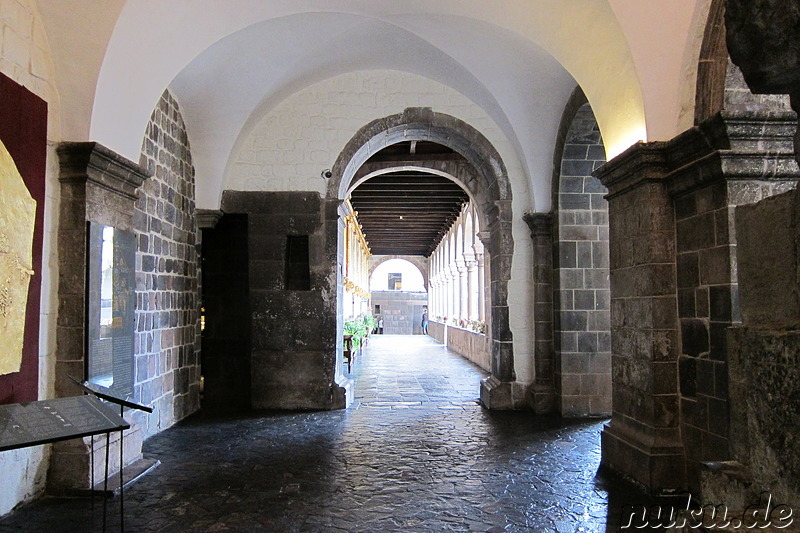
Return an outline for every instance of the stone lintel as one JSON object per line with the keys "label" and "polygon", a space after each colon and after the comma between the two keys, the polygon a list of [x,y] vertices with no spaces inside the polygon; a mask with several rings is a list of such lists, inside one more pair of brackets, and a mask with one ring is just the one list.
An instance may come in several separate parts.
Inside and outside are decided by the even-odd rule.
{"label": "stone lintel", "polygon": [[221,210],[201,209],[195,209],[195,215],[198,229],[213,229],[222,217],[224,214]]}
{"label": "stone lintel", "polygon": [[64,142],[59,145],[57,149],[60,165],[60,174],[59,179],[63,184],[72,182],[92,184],[131,200],[137,200],[137,190],[150,175],[146,169],[96,142]]}

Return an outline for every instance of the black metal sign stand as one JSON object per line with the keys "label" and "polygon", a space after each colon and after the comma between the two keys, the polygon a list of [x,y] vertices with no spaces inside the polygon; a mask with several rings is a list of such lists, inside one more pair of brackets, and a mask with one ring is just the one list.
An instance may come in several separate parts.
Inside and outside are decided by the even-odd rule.
{"label": "black metal sign stand", "polygon": [[[0,452],[76,438],[90,436],[105,433],[107,440],[112,431],[123,431],[131,426],[112,407],[93,396],[85,395],[17,404],[0,405]],[[106,482],[108,475],[108,456],[107,454],[106,475]]]}
{"label": "black metal sign stand", "polygon": [[[119,417],[123,418],[123,411],[125,407],[151,413],[153,409],[147,406],[141,405],[116,396],[110,389],[87,381],[82,382],[73,377],[69,376],[85,393],[120,406]],[[120,440],[119,451],[120,455],[119,478],[120,504],[120,531],[124,533],[124,481],[123,477],[124,455],[123,436],[125,431],[120,431]],[[109,455],[110,451],[109,440],[109,433],[106,433],[106,457],[104,482],[103,515],[103,532],[106,532],[107,501],[108,481]],[[94,442],[92,436],[91,459],[91,483],[92,487],[91,496],[91,505],[94,510]]]}

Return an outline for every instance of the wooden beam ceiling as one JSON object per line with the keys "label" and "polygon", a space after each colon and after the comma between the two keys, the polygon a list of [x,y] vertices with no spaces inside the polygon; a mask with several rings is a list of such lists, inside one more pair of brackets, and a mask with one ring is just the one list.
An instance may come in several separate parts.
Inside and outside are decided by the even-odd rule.
{"label": "wooden beam ceiling", "polygon": [[[443,177],[423,172],[399,171],[374,177],[361,184],[351,193],[350,200],[371,250],[374,255],[416,255],[429,256],[455,221],[469,197],[457,184]],[[428,160],[454,156],[452,150],[430,143],[417,142],[414,148],[416,157],[423,156]],[[400,148],[395,148],[387,154],[380,153],[373,157],[396,157],[403,154],[406,159],[412,147],[410,143]],[[434,148],[428,145],[438,146],[441,153],[433,154]]]}

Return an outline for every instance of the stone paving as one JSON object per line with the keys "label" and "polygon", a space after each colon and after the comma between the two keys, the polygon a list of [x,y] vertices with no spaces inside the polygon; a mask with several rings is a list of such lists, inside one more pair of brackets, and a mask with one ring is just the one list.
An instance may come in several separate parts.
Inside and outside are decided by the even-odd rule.
{"label": "stone paving", "polygon": [[[491,532],[590,532],[617,531],[623,505],[647,503],[644,496],[598,475],[600,421],[537,416],[528,412],[486,412],[476,401],[483,372],[425,336],[376,336],[353,371],[357,381],[354,405],[349,410],[328,412],[272,412],[220,417],[198,414],[145,441],[145,455],[160,459],[162,464],[125,493],[125,530],[132,532]],[[0,521],[0,531],[70,532],[101,531],[99,504],[92,512],[87,500],[44,498],[16,510]],[[118,500],[109,505],[109,531],[118,531]]]}

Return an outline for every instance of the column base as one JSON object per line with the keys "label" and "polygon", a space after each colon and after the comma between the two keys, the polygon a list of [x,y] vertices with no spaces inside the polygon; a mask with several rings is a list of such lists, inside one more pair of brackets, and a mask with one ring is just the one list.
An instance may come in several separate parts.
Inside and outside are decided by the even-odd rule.
{"label": "column base", "polygon": [[[61,495],[77,490],[88,490],[92,487],[92,478],[96,483],[105,477],[106,437],[104,434],[95,436],[53,443],[47,483],[47,493]],[[123,434],[123,468],[128,466],[142,459],[142,449],[143,439],[141,429],[135,424]],[[109,435],[109,476],[117,476],[120,469],[120,432],[114,432]],[[94,464],[92,464],[92,440],[94,451]],[[94,477],[92,477],[92,465],[94,471]]]}
{"label": "column base", "polygon": [[620,429],[621,424],[613,420],[603,428],[601,435],[601,461],[603,466],[644,488],[649,493],[655,495],[667,495],[679,490],[685,490],[687,485],[686,478],[686,464],[683,448],[677,441],[669,441],[635,431],[629,428]]}
{"label": "column base", "polygon": [[552,383],[536,383],[531,388],[531,402],[534,412],[538,414],[547,414],[557,412],[556,397],[553,385]]}
{"label": "column base", "polygon": [[332,405],[331,409],[344,409],[348,408],[352,405],[354,398],[354,393],[353,389],[354,381],[351,379],[343,376],[335,381],[332,387]]}
{"label": "column base", "polygon": [[502,382],[493,375],[481,381],[480,399],[483,406],[488,409],[493,410],[526,410],[530,409],[530,405],[527,394],[529,386],[523,383],[517,382]]}

